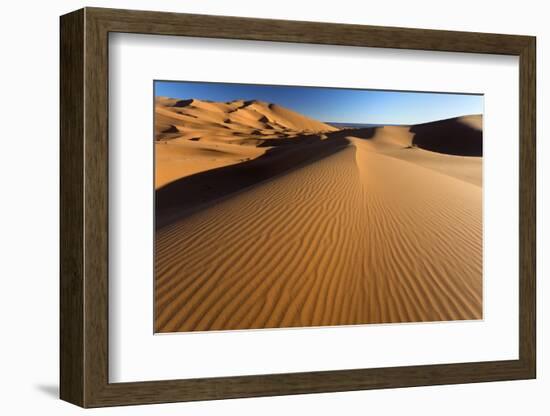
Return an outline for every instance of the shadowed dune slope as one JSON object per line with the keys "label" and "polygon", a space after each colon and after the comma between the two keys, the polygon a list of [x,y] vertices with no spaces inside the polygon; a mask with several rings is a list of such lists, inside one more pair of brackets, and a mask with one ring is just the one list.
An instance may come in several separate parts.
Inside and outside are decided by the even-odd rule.
{"label": "shadowed dune slope", "polygon": [[413,144],[423,149],[446,154],[465,156],[482,156],[482,115],[471,115],[421,124],[412,126],[410,131],[415,134]]}
{"label": "shadowed dune slope", "polygon": [[475,115],[412,126],[394,126],[339,129],[284,108],[259,101],[212,102],[190,99],[157,98],[155,116],[156,195],[155,288],[155,331],[169,332],[481,319],[482,315],[482,117]]}
{"label": "shadowed dune slope", "polygon": [[[156,230],[155,325],[158,332],[242,329],[475,319],[482,318],[482,259],[481,188],[464,180],[385,153],[384,140],[344,137],[336,131],[335,136],[342,143],[317,157],[314,163],[303,161],[292,169],[267,178]],[[316,145],[332,140],[330,136]]]}
{"label": "shadowed dune slope", "polygon": [[155,138],[156,166],[155,185],[157,189],[183,177],[221,167],[240,163],[260,157],[271,147],[300,136],[336,131],[336,128],[277,105],[255,100],[246,101],[238,100],[227,102],[212,102],[194,99],[183,100],[161,97],[157,97],[155,104]]}
{"label": "shadowed dune slope", "polygon": [[[370,149],[398,159],[419,165],[458,179],[480,186],[482,185],[482,158],[473,156],[463,156],[451,155],[422,149],[413,144],[416,138],[415,127],[403,126],[387,126],[376,128],[374,133],[370,139],[364,141],[364,145]],[[353,136],[357,136],[352,130],[348,134]],[[438,136],[440,140],[445,140],[445,136]],[[430,126],[427,125],[424,128],[426,132]],[[438,129],[437,124],[435,129]]]}
{"label": "shadowed dune slope", "polygon": [[[287,173],[308,163],[312,163],[342,149],[350,143],[344,136],[335,136],[328,140],[318,135],[306,135],[293,138],[291,145],[287,144],[267,149],[263,156],[244,161],[240,163],[223,166],[191,175],[172,182],[156,190],[155,195],[155,223],[157,230],[177,220],[224,198],[231,197],[236,197],[238,193],[262,182]],[[242,146],[248,150],[249,146]]]}

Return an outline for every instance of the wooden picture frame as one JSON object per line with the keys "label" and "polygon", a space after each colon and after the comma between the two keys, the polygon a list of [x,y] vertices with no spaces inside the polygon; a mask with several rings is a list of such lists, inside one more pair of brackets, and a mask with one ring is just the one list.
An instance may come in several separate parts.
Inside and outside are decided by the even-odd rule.
{"label": "wooden picture frame", "polygon": [[[60,21],[61,37],[61,152],[60,335],[60,395],[62,399],[83,407],[93,407],[327,392],[508,380],[530,379],[536,376],[535,278],[536,246],[535,53],[535,37],[523,36],[275,20],[91,8],[86,8],[62,16]],[[511,55],[519,56],[520,183],[519,322],[519,359],[515,360],[298,373],[123,383],[109,383],[108,372],[108,40],[110,32],[321,44]]]}

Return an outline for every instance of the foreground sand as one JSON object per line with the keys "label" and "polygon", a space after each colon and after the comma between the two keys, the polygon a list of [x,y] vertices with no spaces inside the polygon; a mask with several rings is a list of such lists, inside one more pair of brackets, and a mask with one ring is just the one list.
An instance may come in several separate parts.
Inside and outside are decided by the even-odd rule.
{"label": "foreground sand", "polygon": [[[357,138],[350,132],[336,132],[317,142],[304,144],[320,154],[314,160],[300,158],[295,166],[216,200],[202,201],[180,218],[171,220],[156,230],[156,331],[162,332],[359,324],[478,319],[482,318],[482,221],[481,157],[452,156],[423,150],[412,145],[413,136],[407,127],[384,127]],[[269,163],[270,159],[262,155],[256,162]]]}

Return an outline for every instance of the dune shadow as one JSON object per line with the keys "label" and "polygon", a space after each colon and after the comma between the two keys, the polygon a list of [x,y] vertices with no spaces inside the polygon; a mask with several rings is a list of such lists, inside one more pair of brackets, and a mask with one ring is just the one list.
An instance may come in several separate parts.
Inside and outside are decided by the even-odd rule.
{"label": "dune shadow", "polygon": [[347,128],[336,131],[330,134],[330,136],[335,138],[346,137],[350,136],[355,138],[366,139],[371,139],[375,134],[377,127],[364,127],[362,128]]}
{"label": "dune shadow", "polygon": [[179,179],[155,191],[155,229],[159,229],[189,215],[214,201],[220,200],[247,188],[333,154],[347,146],[350,142],[345,138],[351,133],[340,131],[321,134],[304,135],[291,139],[280,139],[282,143],[267,150],[265,154],[255,159],[232,165],[209,170]]}
{"label": "dune shadow", "polygon": [[171,126],[161,132],[162,133],[179,133],[179,131],[176,126],[172,125],[169,125]]}
{"label": "dune shadow", "polygon": [[483,151],[482,146],[482,131],[471,127],[461,122],[457,119],[450,119],[416,125],[411,127],[410,131],[415,134],[412,144],[426,150],[453,155],[464,156],[482,156]]}
{"label": "dune shadow", "polygon": [[182,100],[178,100],[175,104],[174,102],[173,107],[186,107],[192,104],[194,100],[192,99],[184,99]]}

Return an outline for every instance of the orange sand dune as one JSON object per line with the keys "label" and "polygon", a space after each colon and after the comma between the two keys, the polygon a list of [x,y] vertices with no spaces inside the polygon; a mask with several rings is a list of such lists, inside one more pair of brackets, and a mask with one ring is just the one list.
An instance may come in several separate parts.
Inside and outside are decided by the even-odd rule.
{"label": "orange sand dune", "polygon": [[[474,156],[465,156],[451,155],[422,149],[414,144],[415,133],[412,133],[409,126],[386,126],[377,128],[371,140],[365,141],[365,145],[377,151],[389,156],[413,163],[479,186],[482,186],[482,158]],[[445,140],[446,136],[442,136],[440,140]]]}
{"label": "orange sand dune", "polygon": [[[264,154],[245,154],[226,147],[220,148],[231,159],[249,157],[247,161],[228,164],[178,179],[157,191],[157,217],[166,208],[187,213],[163,223],[156,231],[155,274],[155,326],[157,332],[216,330],[477,319],[482,318],[482,215],[481,158],[449,155],[414,147],[415,126],[336,131],[323,123],[316,125],[295,117],[291,123],[303,123],[309,128],[287,134],[289,127],[278,127],[280,135],[272,138],[256,135],[260,144],[231,144],[246,152],[260,149]],[[264,108],[276,114],[281,125],[292,116],[278,108],[263,104],[248,103],[250,123],[259,122],[257,113],[265,111],[263,123],[275,124],[273,115]],[[216,113],[238,112],[244,103],[234,103],[210,106],[198,102],[193,113],[209,108],[208,124],[215,122]],[[424,124],[420,135],[430,135],[432,144],[444,139],[437,124],[431,132]],[[179,156],[186,157],[188,153],[207,151],[205,147],[192,148],[186,143]],[[182,125],[183,138],[162,137],[159,141],[185,141],[190,127]],[[240,129],[243,119],[238,115]]]}
{"label": "orange sand dune", "polygon": [[415,134],[413,144],[424,149],[446,154],[464,156],[482,156],[482,115],[470,115],[411,126],[411,132]]}
{"label": "orange sand dune", "polygon": [[248,101],[238,100],[225,103],[204,101],[195,99],[183,100],[160,97],[155,102],[155,138],[156,166],[155,185],[157,189],[182,177],[220,167],[239,163],[262,156],[271,145],[271,142],[294,137],[300,135],[336,131],[335,127],[320,122],[274,104],[254,100]]}

